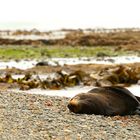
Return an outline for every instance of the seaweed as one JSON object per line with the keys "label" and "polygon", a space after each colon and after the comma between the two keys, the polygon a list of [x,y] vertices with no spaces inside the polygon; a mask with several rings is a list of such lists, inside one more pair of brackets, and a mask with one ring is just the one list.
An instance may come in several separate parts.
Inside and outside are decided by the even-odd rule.
{"label": "seaweed", "polygon": [[139,83],[140,77],[140,68],[138,67],[132,67],[128,65],[117,65],[113,67],[108,67],[101,69],[96,70],[89,74],[86,73],[86,72],[79,70],[68,73],[62,70],[56,72],[56,76],[55,78],[51,78],[49,77],[45,79],[41,79],[39,76],[35,77],[30,73],[26,73],[23,78],[14,79],[10,73],[6,73],[5,76],[1,77],[0,78],[0,83],[14,84],[16,83],[21,90],[27,90],[35,88],[49,89],[53,89],[58,90],[67,87],[71,87],[80,85],[95,86],[108,86],[115,85],[128,86],[130,85]]}

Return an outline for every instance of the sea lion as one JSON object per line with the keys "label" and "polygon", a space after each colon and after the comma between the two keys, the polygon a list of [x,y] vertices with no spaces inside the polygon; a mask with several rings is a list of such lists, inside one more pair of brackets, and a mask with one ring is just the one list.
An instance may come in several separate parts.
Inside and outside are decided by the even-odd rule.
{"label": "sea lion", "polygon": [[77,95],[70,100],[68,104],[68,107],[71,112],[82,114],[89,114],[102,115],[109,116],[122,115],[120,116],[126,115],[139,114],[140,116],[140,97],[137,97],[135,96],[128,90],[126,88],[114,86],[109,86],[111,87],[103,87],[95,88],[91,90],[86,93],[81,93]]}

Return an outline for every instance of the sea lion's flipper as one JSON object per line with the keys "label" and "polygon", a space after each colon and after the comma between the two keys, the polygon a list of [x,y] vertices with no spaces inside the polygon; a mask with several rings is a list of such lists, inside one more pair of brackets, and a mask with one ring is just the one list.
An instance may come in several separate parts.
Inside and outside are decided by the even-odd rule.
{"label": "sea lion's flipper", "polygon": [[140,104],[136,109],[135,114],[140,115]]}
{"label": "sea lion's flipper", "polygon": [[136,96],[135,96],[139,102],[140,102],[140,97]]}

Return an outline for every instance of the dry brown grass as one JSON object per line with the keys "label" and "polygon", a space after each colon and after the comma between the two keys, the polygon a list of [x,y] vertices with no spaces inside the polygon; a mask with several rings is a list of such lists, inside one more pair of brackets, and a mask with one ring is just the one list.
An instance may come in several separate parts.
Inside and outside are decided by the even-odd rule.
{"label": "dry brown grass", "polygon": [[[50,45],[63,45],[80,46],[122,46],[120,47],[129,45],[127,46],[130,48],[129,46],[137,46],[138,50],[139,49],[140,39],[140,30],[136,31],[129,29],[124,31],[122,30],[114,32],[108,32],[110,33],[104,32],[102,32],[98,33],[92,30],[86,33],[82,30],[75,30],[69,31],[69,33],[63,39],[45,40],[20,40],[8,39],[4,39],[0,38],[0,45],[6,44],[7,45],[11,44],[16,45],[37,45],[41,44]],[[38,34],[41,34],[41,32],[38,32]],[[22,33],[20,30],[20,34]]]}

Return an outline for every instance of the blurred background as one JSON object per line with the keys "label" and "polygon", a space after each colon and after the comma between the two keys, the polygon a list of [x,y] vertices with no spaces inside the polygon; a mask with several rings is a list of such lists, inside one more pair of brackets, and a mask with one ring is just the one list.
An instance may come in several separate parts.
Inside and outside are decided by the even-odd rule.
{"label": "blurred background", "polygon": [[66,0],[30,0],[1,0],[0,3],[0,29],[31,29],[36,28],[40,30],[52,30],[66,28],[70,29],[74,29],[83,28],[81,29],[90,28],[129,28],[134,28],[140,27],[140,19],[139,15],[140,11],[139,4],[140,4],[139,0],[113,0],[115,1],[109,0],[104,1],[102,0]]}
{"label": "blurred background", "polygon": [[[0,87],[6,89],[26,90],[37,89],[57,89],[61,89],[64,96],[72,96],[73,94],[67,95],[65,88],[72,88],[74,93],[77,88],[79,90],[84,88],[88,89],[99,86],[106,86],[115,85],[129,87],[135,86],[133,89],[137,95],[139,94],[137,87],[139,87],[140,81],[140,21],[140,15],[139,17],[140,10],[139,6],[140,4],[139,0],[93,0],[16,0],[0,0]],[[57,94],[54,90],[51,94]],[[37,93],[42,93],[42,91],[40,92],[36,90]],[[49,92],[44,91],[46,95]]]}

